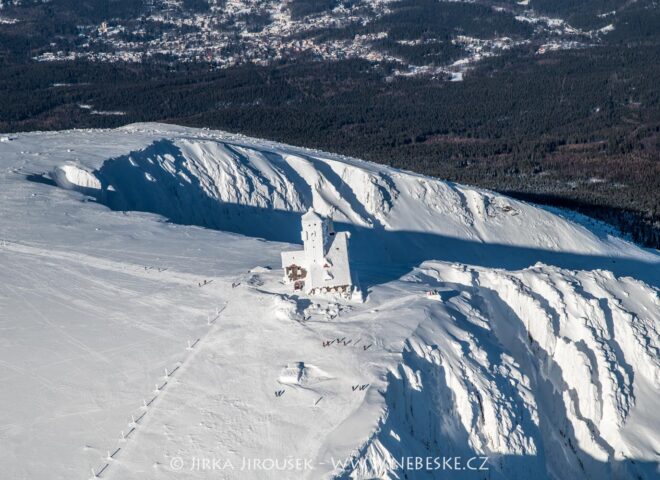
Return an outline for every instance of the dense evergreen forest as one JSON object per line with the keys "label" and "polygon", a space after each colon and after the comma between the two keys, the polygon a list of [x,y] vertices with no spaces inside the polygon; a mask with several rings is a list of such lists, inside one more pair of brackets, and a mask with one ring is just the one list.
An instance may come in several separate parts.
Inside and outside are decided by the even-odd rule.
{"label": "dense evergreen forest", "polygon": [[[266,66],[242,66],[218,71],[209,65],[156,62],[138,64],[69,62],[39,63],[26,59],[31,43],[41,38],[12,37],[0,58],[0,132],[91,127],[113,127],[137,121],[159,121],[222,129],[355,156],[451,180],[498,190],[523,199],[571,208],[614,224],[640,243],[660,248],[660,27],[660,18],[655,10],[626,19],[603,43],[589,48],[536,54],[533,45],[523,46],[482,62],[459,83],[424,76],[408,77],[392,75],[396,65],[353,60],[331,62],[299,61]],[[387,24],[406,33],[416,7],[412,3]],[[420,47],[422,56],[430,52],[450,60],[456,54],[449,43]],[[299,1],[295,9],[318,8],[318,3]],[[417,34],[425,35],[435,24],[432,18]],[[570,13],[578,22],[585,10],[577,7]],[[471,9],[476,18],[483,14],[482,6],[474,5]],[[452,6],[437,12],[440,16],[452,16]],[[390,47],[406,53],[404,45],[391,43]],[[504,23],[496,28],[528,28]],[[493,28],[477,21],[473,28]],[[421,54],[418,49],[406,52],[410,57]],[[131,2],[122,2],[129,13]]]}

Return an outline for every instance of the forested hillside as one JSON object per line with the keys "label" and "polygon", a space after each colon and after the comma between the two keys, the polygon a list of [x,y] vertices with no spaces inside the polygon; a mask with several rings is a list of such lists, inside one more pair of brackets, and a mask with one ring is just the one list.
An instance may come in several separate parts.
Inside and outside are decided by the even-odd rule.
{"label": "forested hillside", "polygon": [[[619,226],[637,241],[651,246],[660,247],[660,91],[656,85],[660,74],[660,17],[657,7],[647,1],[630,4],[613,0],[583,3],[538,1],[533,6],[548,15],[562,15],[584,29],[599,29],[614,21],[610,10],[617,10],[614,30],[587,47],[540,53],[537,42],[522,43],[481,61],[465,73],[461,82],[449,82],[441,74],[401,75],[399,62],[350,59],[322,62],[314,58],[283,59],[261,66],[248,64],[222,69],[205,62],[185,63],[153,60],[148,62],[35,62],[29,59],[34,47],[51,37],[62,40],[75,33],[75,22],[84,20],[84,10],[51,31],[26,33],[30,26],[18,24],[0,30],[4,54],[0,59],[0,132],[88,127],[112,127],[138,121],[162,121],[222,129],[347,154],[447,179],[492,188],[524,199],[576,209]],[[366,25],[311,31],[306,36],[344,38],[386,31],[388,36],[376,40],[378,47],[416,64],[431,57],[451,61],[461,56],[462,48],[450,40],[458,21],[464,34],[486,37],[496,35],[526,36],[533,24],[514,21],[481,3],[471,5],[405,1],[396,3],[391,12]],[[303,16],[320,5],[313,2],[296,2],[290,7]],[[131,5],[120,2],[122,16],[131,16]],[[36,23],[44,11],[29,6]],[[61,20],[63,13],[50,4],[51,13]],[[411,41],[420,38],[434,42]]]}

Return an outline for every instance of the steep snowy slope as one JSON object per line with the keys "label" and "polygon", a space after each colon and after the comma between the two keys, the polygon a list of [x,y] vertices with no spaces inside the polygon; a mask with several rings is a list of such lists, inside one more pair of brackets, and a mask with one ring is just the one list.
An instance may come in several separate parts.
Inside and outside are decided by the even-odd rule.
{"label": "steep snowy slope", "polygon": [[[605,227],[574,215],[573,219],[495,194],[356,160],[228,134],[154,124],[139,124],[116,130],[18,134],[0,144],[0,270],[1,367],[4,390],[0,395],[0,460],[14,478],[82,478],[94,474],[106,478],[441,478],[475,458],[459,475],[474,478],[654,478],[660,450],[658,328],[660,321],[660,255],[610,235]],[[351,231],[351,258],[365,294],[366,302],[298,297],[279,282],[278,253],[299,241],[300,214],[310,206],[334,219],[337,229]],[[302,469],[242,468],[247,458],[307,460]],[[439,290],[438,301],[425,297],[428,289]],[[217,460],[205,468],[193,459]]]}

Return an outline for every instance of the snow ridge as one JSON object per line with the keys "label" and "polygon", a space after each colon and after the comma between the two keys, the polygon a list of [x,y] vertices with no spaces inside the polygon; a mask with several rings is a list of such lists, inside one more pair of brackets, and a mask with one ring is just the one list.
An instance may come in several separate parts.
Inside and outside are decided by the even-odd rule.
{"label": "snow ridge", "polygon": [[[282,224],[249,232],[250,225],[236,215],[252,215],[261,222],[274,215],[285,214],[297,223],[297,215],[311,206],[321,214],[356,228],[417,232],[416,238],[404,238],[408,242],[439,235],[481,243],[509,245],[550,251],[598,256],[624,257],[657,264],[657,256],[625,245],[563,219],[549,212],[491,192],[465,187],[360,161],[273,144],[263,144],[220,137],[196,138],[171,132],[160,133],[149,146],[105,161],[91,174],[70,165],[58,166],[51,175],[57,181],[63,168],[81,178],[72,180],[73,186],[86,187],[89,182],[104,186],[97,199],[116,210],[138,210],[161,214],[174,222],[228,229],[251,235],[256,233],[268,239],[282,239]],[[610,261],[598,263],[617,270],[626,267]],[[296,234],[289,236],[288,241],[299,241]]]}

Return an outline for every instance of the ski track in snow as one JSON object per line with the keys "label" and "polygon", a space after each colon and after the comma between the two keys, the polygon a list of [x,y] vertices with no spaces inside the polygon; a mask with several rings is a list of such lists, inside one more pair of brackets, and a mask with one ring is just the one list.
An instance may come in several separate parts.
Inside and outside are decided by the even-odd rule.
{"label": "ski track in snow", "polygon": [[[438,471],[406,470],[395,463],[403,457],[487,456],[489,472],[460,472],[467,478],[653,478],[657,473],[660,424],[656,412],[660,372],[658,353],[660,255],[610,235],[604,227],[580,225],[547,210],[491,192],[440,181],[349,158],[218,132],[155,124],[138,124],[118,129],[18,134],[0,147],[4,170],[0,177],[0,368],[5,389],[0,398],[0,460],[10,478],[84,478],[94,472],[104,479],[284,478],[281,471],[240,471],[242,458],[302,458],[312,460],[315,470],[292,472],[295,478],[438,478]],[[351,257],[367,301],[299,297],[280,283],[279,252],[298,244],[300,214],[310,207],[333,218],[338,230],[351,230]],[[234,466],[221,472],[190,469],[192,457],[229,460]],[[179,457],[186,465],[179,472],[170,463]],[[155,383],[168,382],[163,391],[149,392]],[[117,444],[119,431],[132,433]],[[434,289],[440,302],[424,295]]]}

